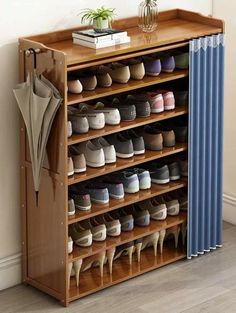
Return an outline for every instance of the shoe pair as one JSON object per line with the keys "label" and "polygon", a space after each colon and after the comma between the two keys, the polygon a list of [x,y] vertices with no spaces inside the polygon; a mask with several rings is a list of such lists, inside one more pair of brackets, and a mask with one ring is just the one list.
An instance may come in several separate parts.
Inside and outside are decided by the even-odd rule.
{"label": "shoe pair", "polygon": [[134,168],[132,169],[128,169],[124,171],[120,172],[116,172],[109,175],[110,180],[112,181],[118,182],[123,184],[125,193],[135,193],[139,191],[139,190],[143,190],[150,189],[151,187],[151,180],[150,175],[148,170],[138,168]]}
{"label": "shoe pair", "polygon": [[165,126],[164,125],[159,123],[154,123],[156,124],[147,125],[143,128],[142,132],[145,144],[145,148],[149,150],[160,151],[165,147],[171,147],[175,146],[175,135],[174,130],[170,128]]}
{"label": "shoe pair", "polygon": [[175,60],[173,56],[169,56],[165,57],[164,55],[160,57],[160,56],[154,54],[149,56],[144,56],[143,59],[145,70],[145,74],[149,76],[157,76],[162,72],[170,73],[174,71],[175,67]]}
{"label": "shoe pair", "polygon": [[75,174],[82,173],[86,171],[86,162],[85,157],[83,153],[78,153],[73,155],[69,157],[68,156],[67,162],[68,176],[71,176]]}
{"label": "shoe pair", "polygon": [[175,109],[175,97],[173,92],[172,91],[164,90],[156,90],[158,91],[147,92],[148,99],[151,107],[151,113],[158,113]]}
{"label": "shoe pair", "polygon": [[151,163],[148,167],[150,174],[151,178],[151,182],[157,184],[166,184],[170,182],[171,181],[175,181],[179,179],[180,179],[181,175],[180,165],[179,162],[176,161],[172,162],[172,163],[164,165],[155,163]]}
{"label": "shoe pair", "polygon": [[125,132],[118,134],[111,135],[107,137],[107,141],[112,145],[115,147],[116,156],[120,158],[129,158],[134,156],[135,155],[145,154],[145,147],[143,137],[139,135],[133,130],[130,130]]}

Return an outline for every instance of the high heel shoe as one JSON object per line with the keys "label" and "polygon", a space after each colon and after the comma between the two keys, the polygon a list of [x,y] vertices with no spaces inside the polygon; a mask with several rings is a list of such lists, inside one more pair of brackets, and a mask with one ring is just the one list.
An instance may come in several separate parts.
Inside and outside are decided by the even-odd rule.
{"label": "high heel shoe", "polygon": [[75,276],[76,278],[76,284],[77,288],[79,286],[79,282],[80,272],[83,261],[84,260],[80,259],[74,262],[69,263],[68,268],[68,281],[69,279],[68,283],[69,289],[70,287],[70,277]]}
{"label": "high heel shoe", "polygon": [[93,266],[99,266],[100,268],[100,276],[103,277],[103,267],[105,260],[106,255],[106,251],[103,251],[98,254],[94,255],[83,260],[81,271],[83,272],[89,269]]}
{"label": "high heel shoe", "polygon": [[135,240],[135,250],[137,257],[138,263],[140,263],[141,250],[142,246],[142,238]]}
{"label": "high heel shoe", "polygon": [[73,241],[71,237],[69,235],[68,240],[68,254],[69,254],[73,252]]}
{"label": "high heel shoe", "polygon": [[165,230],[161,230],[160,233],[159,237],[160,249],[160,254],[164,253],[163,252],[163,245],[166,234],[166,230],[164,229]]}
{"label": "high heel shoe", "polygon": [[175,242],[175,246],[176,250],[178,246],[178,241],[180,230],[180,226],[178,225],[174,226],[173,226],[167,229],[166,232],[166,236],[164,237],[168,238],[171,235],[175,236],[174,237]]}
{"label": "high heel shoe", "polygon": [[110,276],[112,273],[113,261],[114,259],[116,248],[112,248],[106,251],[106,257],[108,261],[109,269]]}
{"label": "high heel shoe", "polygon": [[68,289],[70,289],[70,277],[72,276],[72,272],[73,264],[72,262],[68,264]]}
{"label": "high heel shoe", "polygon": [[118,259],[122,254],[124,255],[128,255],[129,259],[129,263],[131,266],[132,262],[132,255],[134,251],[134,242],[132,241],[130,242],[129,242],[123,245],[117,247],[116,250],[115,257],[114,255],[114,260]]}
{"label": "high heel shoe", "polygon": [[143,238],[142,243],[142,245],[141,250],[145,249],[147,247],[153,246],[154,254],[156,257],[157,253],[157,247],[159,239],[160,233],[158,232],[156,232],[152,234]]}

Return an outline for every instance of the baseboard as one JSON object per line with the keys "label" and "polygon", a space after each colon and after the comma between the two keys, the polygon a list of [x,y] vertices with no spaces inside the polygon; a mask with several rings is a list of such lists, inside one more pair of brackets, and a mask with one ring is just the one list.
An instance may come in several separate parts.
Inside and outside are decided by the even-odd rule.
{"label": "baseboard", "polygon": [[224,194],[223,197],[223,204],[224,202],[223,209],[223,217],[224,221],[228,222],[232,224],[236,225],[236,197],[226,194]]}
{"label": "baseboard", "polygon": [[2,290],[16,285],[20,283],[21,283],[21,253],[18,253],[11,256],[4,258],[0,259],[0,290]]}

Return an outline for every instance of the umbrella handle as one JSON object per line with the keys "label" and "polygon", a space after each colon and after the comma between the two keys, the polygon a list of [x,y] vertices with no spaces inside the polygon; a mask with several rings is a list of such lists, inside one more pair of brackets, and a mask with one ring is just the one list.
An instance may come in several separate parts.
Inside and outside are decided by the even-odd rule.
{"label": "umbrella handle", "polygon": [[35,50],[33,48],[29,48],[28,51],[32,52],[34,57],[34,69],[38,68],[37,67],[37,61],[36,54],[37,54]]}

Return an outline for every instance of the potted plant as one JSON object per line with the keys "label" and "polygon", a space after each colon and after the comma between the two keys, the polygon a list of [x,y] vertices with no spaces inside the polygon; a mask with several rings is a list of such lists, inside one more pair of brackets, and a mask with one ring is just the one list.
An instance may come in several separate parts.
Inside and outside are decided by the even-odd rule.
{"label": "potted plant", "polygon": [[96,32],[101,32],[109,28],[111,28],[111,24],[113,20],[115,13],[114,14],[115,9],[109,8],[105,8],[103,5],[102,7],[95,9],[90,9],[88,8],[83,10],[80,14],[82,14],[81,21],[81,23],[88,21],[91,26],[92,24]]}

